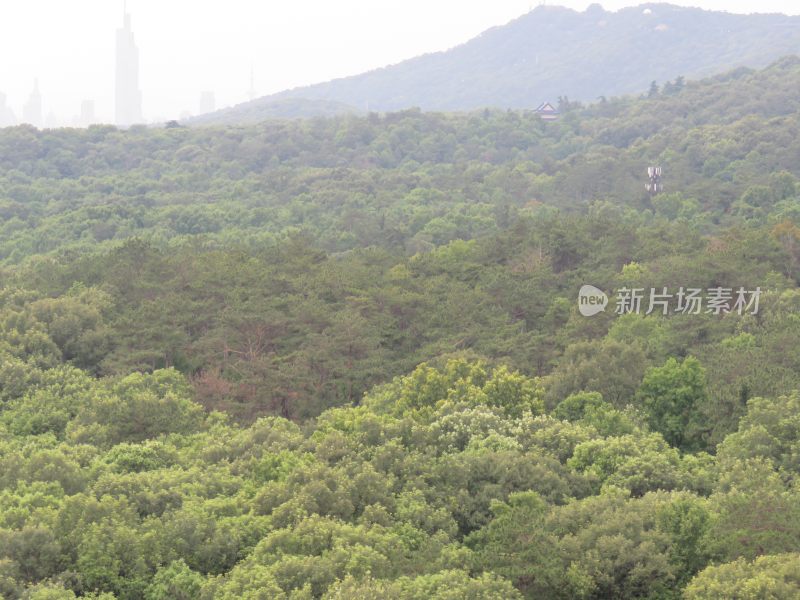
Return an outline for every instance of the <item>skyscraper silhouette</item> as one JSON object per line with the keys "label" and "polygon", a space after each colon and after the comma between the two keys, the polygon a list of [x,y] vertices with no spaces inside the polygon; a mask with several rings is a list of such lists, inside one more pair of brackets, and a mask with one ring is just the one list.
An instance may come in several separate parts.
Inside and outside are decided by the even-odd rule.
{"label": "skyscraper silhouette", "polygon": [[254,75],[254,70],[251,64],[250,75],[250,87],[248,93],[249,100],[251,101],[255,99],[257,95],[255,88]]}
{"label": "skyscraper silhouette", "polygon": [[75,120],[75,124],[80,127],[87,127],[96,122],[95,111],[95,105],[93,100],[82,100],[80,114]]}
{"label": "skyscraper silhouette", "polygon": [[141,92],[139,88],[139,55],[131,26],[131,18],[125,5],[123,12],[123,27],[117,30],[116,43],[116,84],[115,107],[115,120],[118,125],[125,126],[143,122]]}
{"label": "skyscraper silhouette", "polygon": [[199,114],[204,114],[214,112],[216,107],[215,99],[215,95],[213,91],[203,91],[201,94],[199,104]]}
{"label": "skyscraper silhouette", "polygon": [[38,79],[36,79],[34,83],[34,88],[23,108],[23,122],[33,125],[36,127],[42,127],[43,123],[42,102],[42,98],[39,90]]}
{"label": "skyscraper silhouette", "polygon": [[7,103],[6,95],[2,92],[0,92],[0,128],[10,126],[16,125],[16,119],[14,114],[11,108],[7,106],[6,101]]}

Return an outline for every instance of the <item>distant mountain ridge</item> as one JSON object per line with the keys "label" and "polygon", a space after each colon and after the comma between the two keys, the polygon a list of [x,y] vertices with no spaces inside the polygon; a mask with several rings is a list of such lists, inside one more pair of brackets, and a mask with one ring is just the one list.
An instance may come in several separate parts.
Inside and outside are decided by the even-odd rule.
{"label": "distant mountain ridge", "polygon": [[696,78],[712,75],[740,66],[762,67],[785,55],[800,54],[800,18],[783,15],[742,15],[650,3],[609,13],[596,3],[580,13],[563,7],[541,6],[505,25],[490,29],[477,37],[449,50],[420,56],[395,65],[354,76],[282,92],[204,117],[204,122],[214,122],[224,114],[224,122],[251,121],[255,116],[280,116],[273,103],[288,99],[333,102],[362,110],[391,111],[417,106],[425,110],[467,110],[484,107],[534,108],[544,101],[554,101],[561,95],[573,100],[592,101],[599,97],[641,93],[654,81],[664,82],[680,76]]}

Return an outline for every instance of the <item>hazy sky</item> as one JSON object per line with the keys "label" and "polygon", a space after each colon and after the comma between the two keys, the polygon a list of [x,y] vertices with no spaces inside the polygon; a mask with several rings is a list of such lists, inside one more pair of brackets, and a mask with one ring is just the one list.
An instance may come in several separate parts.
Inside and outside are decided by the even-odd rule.
{"label": "hazy sky", "polygon": [[[491,26],[503,24],[540,4],[540,0],[275,0],[259,2],[252,0],[127,0],[140,56],[144,114],[147,119],[176,118],[185,110],[196,114],[202,90],[214,90],[218,108],[246,100],[252,63],[258,95],[352,74],[398,62],[422,53],[446,49],[471,38]],[[110,122],[113,112],[115,30],[122,22],[122,0],[0,0],[0,88],[17,117],[38,76],[46,113],[54,112],[64,124],[78,113],[82,99],[94,99],[99,119]],[[779,12],[800,15],[800,3],[796,0],[673,0],[674,4],[737,12]],[[642,3],[621,0],[600,2],[608,11]],[[546,2],[583,10],[592,2],[555,0]]]}

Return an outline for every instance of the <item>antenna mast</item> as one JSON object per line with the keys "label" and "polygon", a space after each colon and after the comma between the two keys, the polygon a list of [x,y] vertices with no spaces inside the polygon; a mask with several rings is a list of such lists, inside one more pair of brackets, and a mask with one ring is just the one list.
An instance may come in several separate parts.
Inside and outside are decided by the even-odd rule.
{"label": "antenna mast", "polygon": [[648,167],[648,173],[649,181],[646,185],[646,189],[651,195],[655,195],[659,193],[663,192],[662,175],[662,167],[658,166]]}

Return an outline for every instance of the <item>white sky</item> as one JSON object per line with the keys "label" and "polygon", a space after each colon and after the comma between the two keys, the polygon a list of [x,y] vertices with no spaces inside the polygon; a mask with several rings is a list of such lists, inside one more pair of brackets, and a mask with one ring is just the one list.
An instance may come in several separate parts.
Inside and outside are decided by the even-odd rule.
{"label": "white sky", "polygon": [[[140,53],[140,74],[145,118],[177,118],[184,110],[196,114],[202,90],[214,90],[218,108],[246,100],[252,63],[258,95],[348,75],[391,64],[427,52],[443,50],[463,42],[492,26],[503,24],[540,4],[540,0],[250,0],[127,0]],[[39,79],[46,114],[53,112],[62,123],[69,123],[79,110],[81,99],[94,99],[99,120],[110,121],[113,113],[115,31],[122,21],[122,0],[0,0],[0,92],[6,92],[8,103],[19,118],[35,77]],[[796,0],[675,0],[671,3],[734,12],[780,12],[800,15],[800,3]],[[608,11],[641,3],[621,0],[600,2]],[[547,2],[584,10],[590,1],[552,0]]]}

